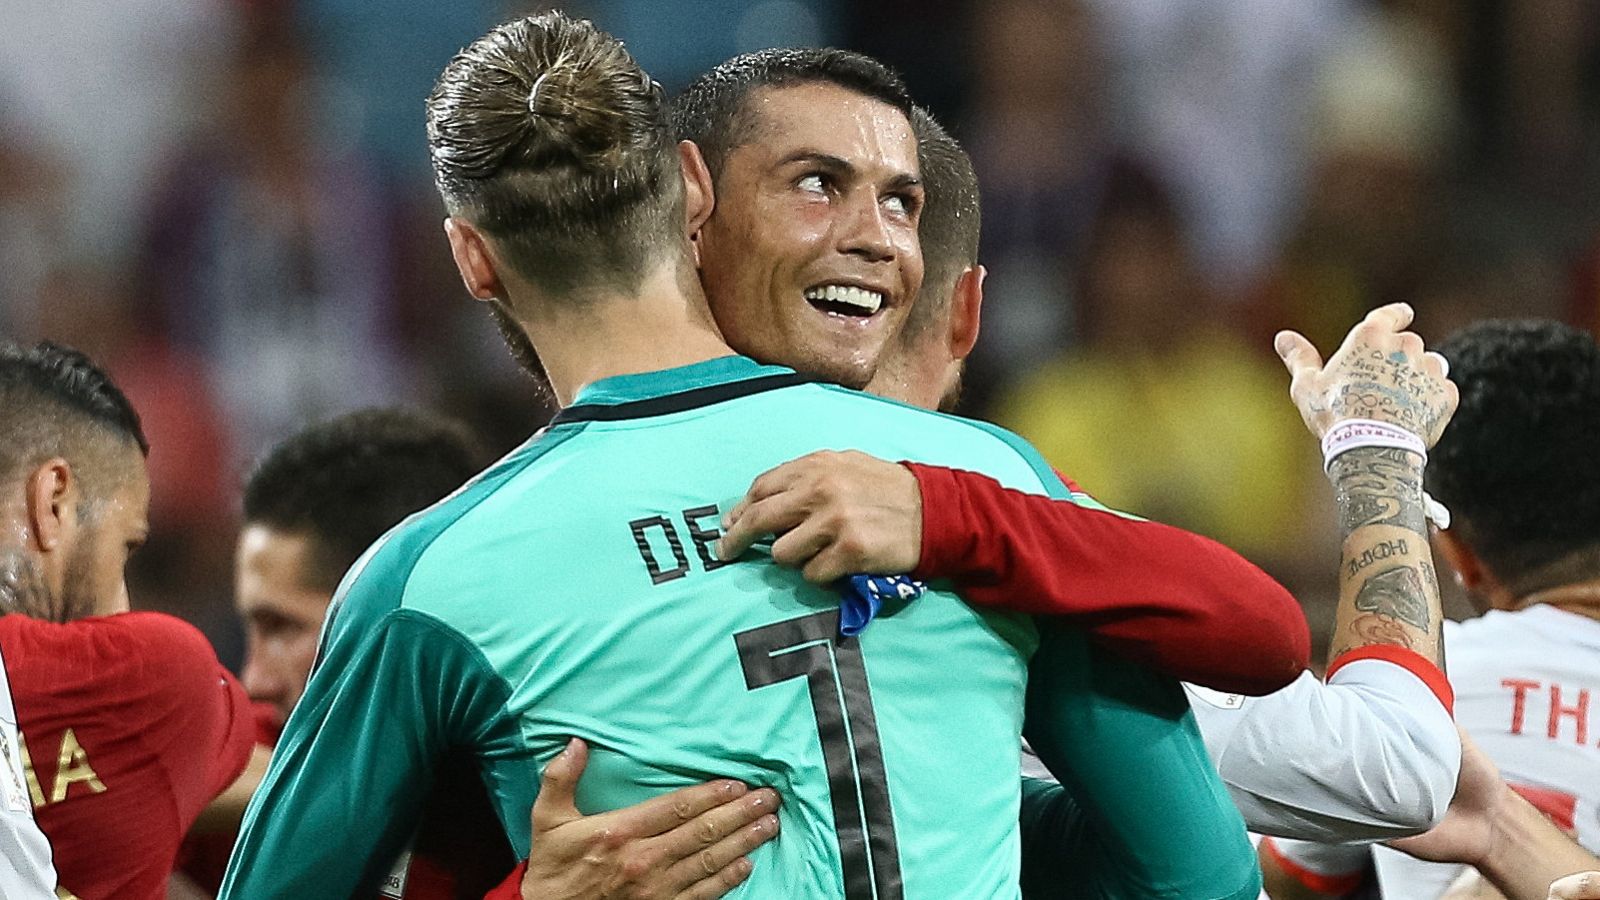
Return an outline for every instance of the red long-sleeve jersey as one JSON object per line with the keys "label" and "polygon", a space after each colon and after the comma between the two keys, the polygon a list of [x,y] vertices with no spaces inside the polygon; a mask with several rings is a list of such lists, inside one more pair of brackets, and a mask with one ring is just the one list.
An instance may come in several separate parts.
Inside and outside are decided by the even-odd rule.
{"label": "red long-sleeve jersey", "polygon": [[972,603],[1029,613],[1066,616],[1085,626],[1097,640],[1128,658],[1176,678],[1230,693],[1261,695],[1285,687],[1309,664],[1310,634],[1302,609],[1290,593],[1264,572],[1221,543],[1169,526],[1005,488],[991,478],[972,472],[906,463],[918,480],[923,501],[922,552],[914,577],[925,580],[952,579],[962,597]]}

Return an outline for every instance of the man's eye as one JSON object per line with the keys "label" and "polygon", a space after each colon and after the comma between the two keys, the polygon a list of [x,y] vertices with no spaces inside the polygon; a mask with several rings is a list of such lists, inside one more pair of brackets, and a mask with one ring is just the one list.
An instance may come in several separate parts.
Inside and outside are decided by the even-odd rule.
{"label": "man's eye", "polygon": [[797,187],[802,191],[821,194],[825,192],[825,183],[822,175],[818,174],[811,174],[803,177],[797,182]]}
{"label": "man's eye", "polygon": [[891,195],[883,200],[883,205],[892,212],[901,215],[910,215],[911,202],[904,195]]}

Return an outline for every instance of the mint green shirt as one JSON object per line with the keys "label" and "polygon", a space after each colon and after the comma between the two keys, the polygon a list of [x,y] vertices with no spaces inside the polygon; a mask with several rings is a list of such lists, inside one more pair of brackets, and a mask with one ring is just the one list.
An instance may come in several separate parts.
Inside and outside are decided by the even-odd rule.
{"label": "mint green shirt", "polygon": [[[515,850],[529,849],[529,812],[543,766],[576,734],[593,748],[578,800],[586,813],[616,808],[719,776],[778,789],[782,836],[753,853],[754,872],[732,896],[834,898],[1018,896],[1018,743],[1037,628],[1024,616],[972,609],[944,590],[883,614],[856,640],[837,636],[838,597],[757,555],[722,564],[712,554],[720,513],[766,469],[817,449],[843,449],[981,471],[1020,491],[1064,495],[1059,482],[1026,445],[997,429],[806,381],[788,370],[730,356],[663,372],[607,379],[590,387],[541,434],[452,496],[391,531],[346,577],[330,613],[321,659],[246,816],[221,897],[346,897],[371,888],[413,831],[438,758],[451,749],[473,753]],[[1081,670],[1085,646],[1076,635],[1062,642]],[[1116,753],[1116,747],[1089,746],[1072,752]]]}

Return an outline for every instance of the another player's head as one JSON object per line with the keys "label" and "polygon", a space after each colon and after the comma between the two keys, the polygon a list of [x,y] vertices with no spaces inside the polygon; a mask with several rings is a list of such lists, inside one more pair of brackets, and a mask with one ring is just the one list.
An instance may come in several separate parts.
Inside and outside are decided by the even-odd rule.
{"label": "another player's head", "polygon": [[978,337],[984,272],[977,264],[981,225],[981,212],[977,179],[970,157],[953,137],[926,111],[917,107],[912,116],[926,198],[918,229],[925,262],[923,285],[899,333],[889,342],[869,390],[926,408],[951,409],[959,398],[962,368]]}
{"label": "another player's head", "polygon": [[449,214],[446,227],[457,266],[472,296],[488,302],[513,351],[530,370],[540,368],[526,333],[529,324],[586,313],[601,299],[634,294],[663,265],[690,271],[685,228],[685,194],[678,150],[668,125],[663,93],[618,42],[586,21],[549,13],[504,23],[457,54],[445,68],[427,102],[427,132],[436,183]]}
{"label": "another player's head", "polygon": [[764,50],[730,59],[701,76],[673,101],[672,117],[676,135],[697,145],[715,184],[716,202],[709,218],[694,235],[701,278],[717,324],[732,348],[767,363],[781,363],[851,387],[863,387],[872,377],[883,349],[900,329],[923,278],[922,253],[915,233],[923,196],[909,95],[897,75],[867,56],[835,49]]}
{"label": "another player's head", "polygon": [[1430,492],[1452,511],[1452,527],[1441,534],[1440,548],[1479,607],[1512,608],[1550,598],[1549,592],[1574,585],[1600,583],[1600,346],[1585,332],[1551,321],[1489,321],[1468,327],[1440,345],[1462,397],[1456,415],[1430,455],[1425,479]]}
{"label": "another player's head", "polygon": [[321,624],[339,581],[362,552],[405,517],[440,500],[479,471],[479,455],[466,431],[457,424],[412,411],[380,409],[353,412],[307,428],[271,449],[248,478],[244,496],[244,523],[236,553],[236,603],[247,629],[247,653],[242,682],[253,699],[274,704],[283,721],[303,692],[314,657]]}
{"label": "another player's head", "polygon": [[124,572],[128,555],[145,540],[150,489],[145,459],[148,448],[137,413],[112,380],[83,354],[48,342],[29,348],[0,345],[0,517],[0,613],[17,613],[60,622],[91,615],[119,612],[129,608]]}

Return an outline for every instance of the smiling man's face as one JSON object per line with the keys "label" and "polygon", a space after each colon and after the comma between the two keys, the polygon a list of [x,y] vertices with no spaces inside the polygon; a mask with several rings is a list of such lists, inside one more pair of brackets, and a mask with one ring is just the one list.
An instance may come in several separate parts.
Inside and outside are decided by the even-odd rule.
{"label": "smiling man's face", "polygon": [[907,118],[895,107],[830,83],[756,89],[745,101],[746,132],[715,175],[715,210],[697,237],[702,279],[715,318],[730,347],[765,363],[782,364],[853,388],[866,385],[889,339],[898,333],[922,280],[923,262],[916,227],[922,201],[916,142]]}

